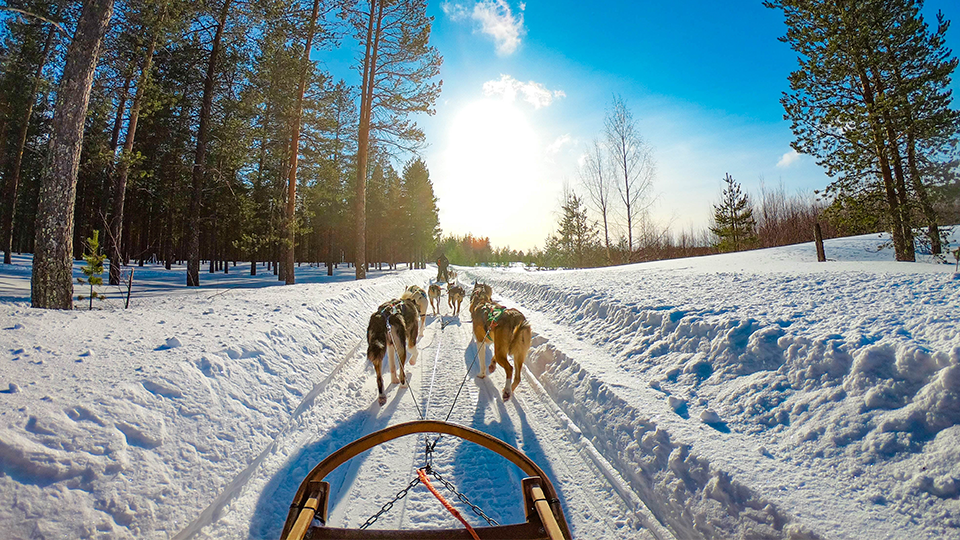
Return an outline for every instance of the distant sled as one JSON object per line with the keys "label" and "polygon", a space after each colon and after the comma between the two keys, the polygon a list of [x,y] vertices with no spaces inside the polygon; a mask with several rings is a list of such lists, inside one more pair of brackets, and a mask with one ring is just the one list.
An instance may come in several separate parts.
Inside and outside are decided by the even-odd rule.
{"label": "distant sled", "polygon": [[[339,449],[319,463],[303,480],[295,496],[281,535],[281,540],[322,539],[338,540],[355,539],[362,540],[467,539],[550,540],[568,540],[572,538],[556,492],[549,478],[532,460],[515,448],[494,437],[479,431],[452,423],[432,420],[421,420],[395,425],[365,436]],[[435,493],[454,515],[464,522],[465,529],[395,530],[349,529],[326,527],[327,509],[330,487],[324,478],[342,464],[359,454],[393,439],[419,433],[435,433],[454,436],[479,445],[497,453],[511,462],[529,476],[521,481],[526,519],[525,523],[474,528],[469,526],[448,503]],[[421,482],[427,482],[428,489],[433,490],[421,468],[420,473]]]}

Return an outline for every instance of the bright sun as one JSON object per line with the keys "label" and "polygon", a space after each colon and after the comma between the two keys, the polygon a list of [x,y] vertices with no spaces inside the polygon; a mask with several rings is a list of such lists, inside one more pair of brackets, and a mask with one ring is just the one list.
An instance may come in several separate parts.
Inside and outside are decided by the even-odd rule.
{"label": "bright sun", "polygon": [[541,219],[531,211],[531,205],[542,206],[536,198],[540,184],[541,142],[536,132],[529,122],[525,113],[512,103],[497,99],[483,99],[469,104],[459,111],[451,121],[445,148],[440,153],[442,173],[438,179],[437,192],[441,207],[441,222],[446,231],[462,234],[469,231],[480,236],[489,236],[495,246],[504,247],[508,244],[518,247],[540,243],[543,239],[537,226],[536,235],[522,241],[518,239],[518,231],[528,231],[532,234],[531,226]]}

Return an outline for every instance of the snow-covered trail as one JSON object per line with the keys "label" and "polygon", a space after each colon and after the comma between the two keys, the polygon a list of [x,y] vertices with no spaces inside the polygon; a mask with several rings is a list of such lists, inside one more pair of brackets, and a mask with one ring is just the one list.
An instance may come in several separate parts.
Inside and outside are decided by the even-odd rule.
{"label": "snow-covered trail", "polygon": [[[296,287],[273,287],[275,276],[211,275],[209,288],[184,290],[182,269],[145,268],[136,274],[148,285],[126,311],[105,301],[103,310],[65,312],[29,309],[29,259],[0,269],[0,280],[16,284],[0,313],[0,527],[9,538],[277,538],[294,491],[309,470],[334,450],[376,429],[419,417],[418,408],[431,419],[444,419],[461,381],[468,378],[450,419],[486,431],[517,446],[545,468],[562,495],[568,519],[577,538],[761,538],[798,540],[875,538],[893,540],[956,538],[960,520],[960,274],[940,263],[895,263],[876,251],[876,235],[827,241],[829,263],[817,263],[811,245],[581,271],[462,268],[463,281],[484,280],[502,303],[520,308],[534,327],[533,344],[516,397],[505,405],[500,398],[503,371],[478,382],[468,311],[459,319],[429,317],[417,365],[409,367],[410,388],[389,385],[387,406],[378,407],[372,368],[365,359],[364,331],[370,312],[412,283],[426,284],[434,270],[390,271],[358,283],[348,267],[329,277],[323,269],[300,267]],[[422,438],[408,437],[361,457],[328,478],[335,486],[332,525],[357,526],[409,483],[423,459]],[[485,450],[446,437],[438,444],[433,466],[490,515],[502,522],[520,521],[518,474]],[[457,526],[419,487],[374,526],[406,528]],[[461,505],[473,523],[484,523]]]}
{"label": "snow-covered trail", "polygon": [[[303,401],[290,423],[260,457],[235,479],[193,524],[183,530],[175,538],[272,538],[278,535],[294,492],[305,474],[330,452],[366,434],[385,427],[420,418],[445,419],[479,429],[521,449],[546,471],[559,491],[573,534],[585,538],[642,538],[667,540],[673,537],[654,520],[638,498],[586,442],[528,372],[513,399],[505,404],[499,396],[504,381],[502,368],[485,380],[477,379],[477,353],[466,308],[459,317],[429,315],[416,366],[407,366],[409,388],[388,385],[388,402],[382,409],[375,403],[376,387],[372,368],[365,362],[365,343],[360,343]],[[355,458],[326,478],[331,483],[330,526],[357,528],[416,477],[416,469],[425,465],[424,435],[400,438],[375,448]],[[443,437],[436,446],[431,466],[499,524],[523,522],[519,470],[495,453],[452,437]],[[377,528],[436,528],[461,526],[422,486],[416,486],[372,527]],[[488,524],[448,491],[448,498],[472,524]],[[493,351],[486,351],[488,363]]]}

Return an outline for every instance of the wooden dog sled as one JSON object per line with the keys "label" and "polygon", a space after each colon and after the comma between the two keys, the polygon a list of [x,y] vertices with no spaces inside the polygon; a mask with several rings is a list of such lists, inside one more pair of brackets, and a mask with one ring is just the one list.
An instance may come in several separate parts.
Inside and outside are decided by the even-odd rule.
{"label": "wooden dog sled", "polygon": [[[365,436],[341,448],[320,462],[304,479],[295,496],[281,535],[281,540],[321,539],[340,540],[410,540],[414,539],[435,540],[443,539],[560,540],[571,540],[571,536],[557,494],[548,477],[534,462],[518,450],[498,439],[482,432],[452,423],[432,420],[419,420],[392,426]],[[323,479],[339,466],[355,456],[371,448],[400,437],[419,433],[435,433],[454,436],[482,446],[503,456],[529,476],[522,481],[524,511],[527,518],[526,523],[459,529],[403,530],[344,529],[325,526],[330,485]],[[316,518],[323,526],[310,527]]]}

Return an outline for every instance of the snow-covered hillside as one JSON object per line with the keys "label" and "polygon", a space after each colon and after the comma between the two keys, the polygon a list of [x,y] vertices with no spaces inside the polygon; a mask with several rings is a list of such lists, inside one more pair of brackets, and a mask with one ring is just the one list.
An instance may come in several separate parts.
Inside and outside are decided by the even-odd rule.
{"label": "snow-covered hillside", "polygon": [[[138,269],[130,310],[124,310],[118,294],[93,311],[55,312],[29,309],[29,259],[0,270],[0,525],[11,538],[276,538],[299,480],[332,450],[373,430],[424,415],[480,428],[522,449],[554,478],[575,536],[586,538],[951,538],[960,536],[960,283],[951,264],[892,262],[889,252],[876,253],[877,236],[826,241],[828,263],[817,263],[812,245],[582,271],[528,271],[524,269],[460,269],[463,283],[479,279],[492,285],[497,299],[526,313],[536,337],[516,398],[505,404],[498,396],[504,373],[478,381],[467,307],[457,319],[444,304],[441,318],[430,314],[407,390],[390,384],[387,405],[378,407],[372,369],[366,361],[364,335],[370,312],[411,283],[427,284],[431,271],[391,272],[355,283],[348,268],[328,279],[324,269],[298,268],[298,286],[278,287],[273,275],[247,276],[243,264],[226,275],[202,275],[208,286],[186,291],[182,270]],[[422,440],[408,437],[376,449],[335,473],[330,525],[357,527],[411,480],[422,460]],[[490,453],[445,439],[438,446],[434,467],[499,522],[522,522],[518,471]],[[457,525],[420,486],[374,526],[413,528]],[[486,524],[461,505],[471,522]],[[464,392],[453,402],[466,374]]]}

